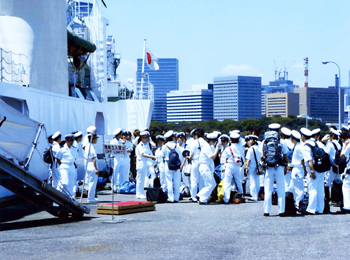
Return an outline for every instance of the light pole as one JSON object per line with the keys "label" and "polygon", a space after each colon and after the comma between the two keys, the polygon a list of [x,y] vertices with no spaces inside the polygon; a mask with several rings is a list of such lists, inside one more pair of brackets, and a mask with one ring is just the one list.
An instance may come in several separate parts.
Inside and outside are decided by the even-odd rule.
{"label": "light pole", "polygon": [[338,99],[340,100],[338,100],[339,104],[339,115],[338,119],[339,127],[338,129],[342,128],[341,127],[341,75],[340,68],[337,63],[336,63],[332,61],[322,61],[323,64],[333,63],[334,64],[338,67],[339,72],[339,76],[338,91],[338,97],[339,95]]}

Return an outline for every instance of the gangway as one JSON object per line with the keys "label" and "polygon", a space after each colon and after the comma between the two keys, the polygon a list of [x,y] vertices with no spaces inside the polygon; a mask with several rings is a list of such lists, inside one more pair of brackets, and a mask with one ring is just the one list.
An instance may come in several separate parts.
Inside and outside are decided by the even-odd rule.
{"label": "gangway", "polygon": [[14,163],[0,155],[0,185],[18,195],[22,198],[39,207],[39,209],[47,211],[49,213],[62,219],[66,219],[70,217],[78,220],[83,218],[84,214],[89,214],[90,212],[89,208],[81,204],[74,199],[63,193],[57,190],[45,182],[40,180],[30,173]]}

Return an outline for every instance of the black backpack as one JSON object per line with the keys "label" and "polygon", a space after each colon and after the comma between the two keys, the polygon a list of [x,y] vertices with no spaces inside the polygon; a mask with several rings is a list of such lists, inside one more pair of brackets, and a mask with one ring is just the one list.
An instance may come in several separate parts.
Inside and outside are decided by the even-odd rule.
{"label": "black backpack", "polygon": [[306,144],[307,146],[311,148],[313,156],[314,161],[313,164],[314,169],[318,172],[322,173],[330,170],[331,166],[331,164],[329,156],[322,148],[318,147],[317,143],[316,142],[314,147],[309,144]]}
{"label": "black backpack", "polygon": [[285,195],[285,215],[290,216],[296,215],[297,210],[296,209],[294,202],[294,196],[292,192],[286,192]]}
{"label": "black backpack", "polygon": [[265,158],[265,162],[268,167],[274,167],[277,165],[281,165],[282,160],[282,156],[281,151],[282,153],[282,147],[280,143],[280,137],[278,133],[274,131],[269,131],[265,133],[264,138],[265,139],[263,149],[263,153]]}
{"label": "black backpack", "polygon": [[50,164],[54,163],[53,162],[52,147],[49,147],[51,148],[45,150],[43,155],[43,159],[45,163]]}
{"label": "black backpack", "polygon": [[[177,153],[175,149],[172,149],[167,146],[167,147],[170,151],[169,155],[168,166],[169,170],[176,170],[180,169],[181,163],[179,158],[179,154]],[[176,149],[176,146],[175,147]]]}
{"label": "black backpack", "polygon": [[334,163],[339,167],[332,167],[334,172],[340,174],[344,172],[347,165],[347,162],[345,157],[341,157],[341,150],[338,150],[336,145],[334,144],[336,143],[331,142],[333,145],[335,149],[335,156]]}

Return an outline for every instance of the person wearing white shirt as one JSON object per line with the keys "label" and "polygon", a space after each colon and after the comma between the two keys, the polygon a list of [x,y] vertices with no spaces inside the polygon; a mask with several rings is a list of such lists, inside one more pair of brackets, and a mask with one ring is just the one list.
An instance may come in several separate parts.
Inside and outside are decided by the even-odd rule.
{"label": "person wearing white shirt", "polygon": [[181,150],[174,141],[176,138],[173,131],[171,130],[164,134],[166,141],[164,145],[163,152],[163,159],[165,163],[165,176],[167,185],[168,197],[168,202],[177,202],[179,201],[180,193],[181,179],[181,175],[180,171],[182,170],[181,163],[182,163],[179,158],[179,169],[174,170],[170,169],[169,168],[169,157],[171,153],[175,151],[179,156],[181,154]]}
{"label": "person wearing white shirt", "polygon": [[200,175],[199,170],[199,157],[201,149],[205,142],[204,138],[203,140],[204,135],[204,131],[201,129],[195,129],[194,134],[193,132],[193,137],[190,142],[188,149],[190,152],[190,157],[186,159],[190,159],[192,164],[191,168],[191,172],[190,179],[191,185],[190,189],[191,197],[192,202],[197,202],[197,195],[198,191],[202,189],[204,185],[203,180]]}
{"label": "person wearing white shirt", "polygon": [[95,199],[96,189],[98,178],[98,171],[96,161],[96,153],[94,145],[97,141],[97,135],[93,135],[89,134],[88,136],[88,140],[89,142],[83,147],[84,155],[84,164],[86,168],[86,172],[85,183],[87,184],[88,188],[88,197],[87,199],[89,203],[98,203],[98,199]]}
{"label": "person wearing white shirt", "polygon": [[57,189],[58,189],[58,182],[60,178],[59,167],[58,163],[57,162],[57,155],[61,148],[59,143],[61,142],[61,135],[59,131],[56,131],[52,136],[53,143],[52,144],[52,154],[54,162],[53,161],[52,170],[52,186]]}
{"label": "person wearing white shirt", "polygon": [[[114,165],[112,181],[112,189],[115,194],[118,191],[117,186],[117,182],[120,189],[123,184],[123,183],[129,180],[125,170],[125,166],[123,162],[124,158],[124,155],[120,154],[113,154],[114,160]],[[122,142],[123,140],[121,139],[122,135],[123,132],[121,128],[117,128],[114,132],[114,139],[111,140],[110,144],[113,145],[123,145]]]}
{"label": "person wearing white shirt", "polygon": [[75,168],[78,166],[74,163],[77,157],[76,150],[73,146],[72,148],[73,140],[73,136],[74,135],[70,134],[65,136],[66,143],[59,151],[57,154],[57,162],[59,166],[60,178],[59,177],[58,189],[63,192],[72,197],[73,197],[73,190],[75,183]]}
{"label": "person wearing white shirt", "polygon": [[204,187],[199,191],[197,195],[199,198],[199,204],[203,205],[208,204],[208,199],[210,196],[216,185],[214,177],[214,161],[218,153],[220,144],[218,144],[215,149],[214,144],[216,143],[217,135],[218,134],[212,133],[207,135],[207,139],[209,140],[209,143],[205,143],[202,148],[200,153],[199,160],[200,165],[199,170],[200,174],[203,179],[204,183]]}
{"label": "person wearing white shirt", "polygon": [[[272,204],[272,196],[274,181],[276,180],[278,200],[278,204],[279,216],[282,217],[284,216],[285,208],[285,191],[284,164],[286,164],[287,160],[286,156],[288,151],[288,146],[283,142],[279,143],[280,154],[281,158],[275,158],[279,161],[276,166],[267,166],[265,175],[264,186],[265,195],[264,198],[264,216],[268,216],[271,210]],[[266,156],[265,152],[267,152],[267,146],[265,150],[266,140],[264,140],[260,150],[261,154],[261,161],[266,163]],[[266,135],[270,132],[272,133],[274,131],[278,133],[281,126],[277,123],[273,123],[268,126],[270,131],[264,134]]]}
{"label": "person wearing white shirt", "polygon": [[[83,156],[83,150],[81,145],[82,137],[83,137],[82,132],[78,131],[72,132],[73,136],[74,134],[74,139],[72,147],[73,146],[77,151],[77,156],[76,161],[80,158],[84,157]],[[73,188],[73,195],[75,198],[75,195],[79,187],[77,176],[78,167],[77,169],[76,167],[75,172],[75,184]],[[77,162],[76,163],[78,166]]]}
{"label": "person wearing white shirt", "polygon": [[133,145],[131,141],[131,133],[130,131],[127,131],[123,132],[123,138],[124,144],[126,147],[126,151],[127,151],[124,161],[123,159],[124,165],[124,171],[126,171],[125,175],[129,176],[130,173],[131,157],[130,157],[133,150]]}
{"label": "person wearing white shirt", "polygon": [[243,194],[243,190],[242,183],[243,179],[240,174],[241,168],[244,164],[244,150],[242,146],[239,142],[240,136],[238,133],[230,133],[231,144],[227,147],[226,147],[222,154],[223,157],[226,158],[226,162],[224,178],[224,197],[223,199],[224,203],[229,203],[231,193],[232,183],[233,182],[235,183],[236,187],[241,194]]}
{"label": "person wearing white shirt", "polygon": [[137,172],[136,179],[136,198],[142,199],[146,198],[144,190],[144,185],[146,176],[154,174],[154,168],[149,166],[149,161],[154,160],[156,160],[156,158],[153,154],[151,146],[149,142],[149,134],[146,130],[140,133],[141,142],[136,146],[135,154],[136,152],[136,168]]}
{"label": "person wearing white shirt", "polygon": [[[185,133],[181,132],[176,135],[177,140],[177,144],[181,151],[181,154],[179,154],[180,160],[182,163],[184,160],[183,152],[187,147],[187,145],[185,141]],[[186,176],[184,170],[188,164],[187,160],[183,165],[181,173],[183,182],[184,185],[189,188],[190,186],[190,176]]]}
{"label": "person wearing white shirt", "polygon": [[313,132],[305,128],[301,128],[300,132],[303,143],[304,141],[303,148],[303,154],[305,165],[306,163],[307,174],[306,181],[307,179],[308,188],[309,200],[307,209],[305,214],[311,215],[318,214],[323,214],[324,208],[324,179],[325,173],[316,172],[313,166],[314,162],[313,154],[313,150],[316,145],[315,141],[310,139]]}
{"label": "person wearing white shirt", "polygon": [[303,147],[300,142],[301,137],[300,133],[294,130],[292,130],[292,135],[291,140],[294,145],[294,148],[291,162],[288,166],[289,170],[291,169],[291,181],[287,191],[292,192],[293,194],[294,199],[296,207],[299,207],[299,203],[302,199],[304,195],[304,177],[305,177],[307,173],[304,162],[303,149]]}
{"label": "person wearing white shirt", "polygon": [[[325,149],[326,154],[327,152],[330,158],[334,163],[336,151],[339,150],[339,151],[343,149],[342,148],[338,141],[339,135],[340,135],[339,132],[331,128],[330,131],[329,137],[330,137],[326,144]],[[341,174],[342,173],[334,172],[333,167],[328,171],[327,184],[329,190],[331,193],[331,188],[335,179],[339,179],[339,174]]]}
{"label": "person wearing white shirt", "polygon": [[341,156],[346,158],[347,162],[347,166],[344,173],[342,173],[343,185],[342,184],[343,201],[343,205],[342,212],[347,213],[349,214],[350,212],[350,139],[347,139],[344,144],[341,152]]}
{"label": "person wearing white shirt", "polygon": [[165,163],[163,159],[163,155],[164,143],[165,139],[164,136],[158,135],[156,138],[158,145],[158,147],[155,152],[156,162],[156,166],[158,171],[159,177],[160,182],[162,190],[165,192],[167,191],[167,188],[165,176]]}
{"label": "person wearing white shirt", "polygon": [[[293,150],[294,146],[291,141],[290,137],[291,135],[291,131],[289,128],[283,127],[281,129],[281,142],[284,142],[288,149],[288,155]],[[285,182],[285,190],[288,190],[289,184],[290,186],[291,176],[291,171],[289,171],[288,168],[284,176]],[[290,162],[288,156],[287,155],[287,160],[289,164]]]}
{"label": "person wearing white shirt", "polygon": [[248,135],[248,142],[250,143],[250,147],[248,149],[246,156],[246,163],[245,172],[248,177],[250,184],[250,191],[251,199],[254,201],[258,201],[258,196],[260,188],[260,181],[259,176],[257,173],[258,166],[260,161],[261,155],[259,151],[257,141],[258,141],[258,137],[254,135],[250,135],[249,137]]}

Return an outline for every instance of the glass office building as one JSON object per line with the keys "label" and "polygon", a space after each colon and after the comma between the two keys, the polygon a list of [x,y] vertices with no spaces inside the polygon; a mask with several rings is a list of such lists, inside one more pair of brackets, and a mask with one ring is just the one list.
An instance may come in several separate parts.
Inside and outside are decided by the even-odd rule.
{"label": "glass office building", "polygon": [[[147,64],[145,64],[144,69],[145,74],[149,76],[149,81],[153,84],[154,88],[154,106],[152,116],[153,121],[167,122],[167,104],[166,100],[168,92],[175,90],[179,90],[179,74],[178,59],[174,58],[160,58],[158,61],[159,66],[159,70],[155,71],[148,68]],[[141,82],[142,63],[142,59],[137,59],[137,68],[136,81]],[[145,81],[147,81],[147,77],[146,75]]]}
{"label": "glass office building", "polygon": [[243,76],[229,76],[227,77],[220,77],[214,78],[214,86],[213,90],[214,102],[214,119],[219,120],[232,119],[237,121],[248,118],[261,118],[261,77]]}
{"label": "glass office building", "polygon": [[167,94],[167,122],[181,122],[185,121],[190,122],[198,122],[205,121],[213,119],[213,97],[212,86],[210,83],[209,88],[210,89],[188,90],[172,91]]}

